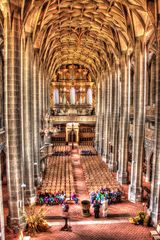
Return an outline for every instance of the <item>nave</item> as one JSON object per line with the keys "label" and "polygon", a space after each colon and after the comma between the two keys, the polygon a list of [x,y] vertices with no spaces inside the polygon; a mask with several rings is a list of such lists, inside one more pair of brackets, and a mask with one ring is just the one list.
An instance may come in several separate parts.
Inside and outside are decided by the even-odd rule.
{"label": "nave", "polygon": [[[46,200],[52,191],[51,195],[64,191],[68,199],[74,190],[79,199],[79,204],[70,203],[70,213],[77,212],[76,216],[86,223],[81,214],[80,199],[89,199],[91,191],[94,198],[109,196],[115,192],[123,191],[122,202],[110,204],[106,221],[106,230],[108,221],[112,222],[116,229],[114,219],[122,217],[122,221],[128,221],[128,217],[141,209],[146,211],[151,220],[151,224],[156,229],[160,228],[160,0],[26,0],[0,0],[0,214],[0,240],[10,239],[6,232],[19,232],[25,228],[27,224],[24,218],[25,210],[30,204],[35,203],[36,197],[39,191],[45,192]],[[148,230],[127,225],[128,229],[119,226],[126,233],[122,233],[123,239],[139,238],[140,231],[149,239]],[[60,205],[47,206],[52,214],[62,214]],[[110,239],[120,235],[121,230],[117,229],[115,235],[108,230],[106,236]],[[104,221],[100,212],[100,220],[94,220],[93,209],[91,206],[91,215],[88,219],[97,222]],[[97,238],[104,239],[98,233],[101,227],[95,226]],[[105,193],[95,193],[98,188],[106,188]],[[68,238],[76,238],[84,232],[77,230],[77,235]],[[143,201],[147,201],[147,209],[143,209]],[[92,230],[87,233],[92,236]],[[77,143],[78,149],[73,145]],[[160,238],[160,232],[156,238]],[[94,150],[89,147],[94,146]]]}
{"label": "nave", "polygon": [[[150,232],[151,228],[142,227],[138,228],[128,222],[128,218],[133,215],[138,211],[143,210],[143,207],[141,203],[133,204],[127,200],[127,186],[121,187],[116,180],[115,175],[111,173],[104,163],[99,155],[95,155],[95,149],[90,146],[80,146],[73,150],[66,146],[54,146],[52,156],[48,157],[47,167],[43,181],[42,187],[39,191],[46,192],[59,192],[64,191],[66,194],[66,198],[69,199],[72,191],[75,191],[79,199],[79,204],[77,205],[72,201],[69,200],[69,223],[72,227],[72,232],[61,232],[60,230],[63,225],[63,220],[61,219],[62,213],[62,209],[61,204],[54,204],[53,206],[43,205],[45,207],[48,220],[51,227],[48,233],[39,234],[31,239],[39,239],[43,240],[56,239],[92,239],[126,239],[130,240],[135,239],[150,240]],[[92,191],[96,191],[102,187],[107,187],[111,189],[120,188],[123,193],[122,201],[114,203],[109,205],[107,218],[104,218],[102,214],[102,206],[100,212],[100,217],[97,221],[94,217],[93,207],[91,207],[91,217],[85,218],[82,214],[81,200],[88,199],[89,201],[89,195]],[[89,150],[93,155],[85,156],[80,154],[86,152],[87,155]],[[59,154],[60,155],[63,153],[63,156],[54,156]],[[101,176],[98,174],[101,170]],[[68,156],[67,151],[71,154]]]}

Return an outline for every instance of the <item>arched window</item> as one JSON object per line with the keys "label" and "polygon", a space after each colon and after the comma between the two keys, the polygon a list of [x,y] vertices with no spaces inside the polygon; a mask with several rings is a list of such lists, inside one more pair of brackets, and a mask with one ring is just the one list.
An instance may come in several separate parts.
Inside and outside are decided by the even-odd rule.
{"label": "arched window", "polygon": [[75,104],[76,100],[75,98],[76,96],[75,88],[73,86],[70,90],[70,104]]}
{"label": "arched window", "polygon": [[92,89],[90,87],[87,92],[87,104],[93,105],[92,104]]}
{"label": "arched window", "polygon": [[59,91],[56,87],[56,89],[54,89],[54,104],[59,104]]}

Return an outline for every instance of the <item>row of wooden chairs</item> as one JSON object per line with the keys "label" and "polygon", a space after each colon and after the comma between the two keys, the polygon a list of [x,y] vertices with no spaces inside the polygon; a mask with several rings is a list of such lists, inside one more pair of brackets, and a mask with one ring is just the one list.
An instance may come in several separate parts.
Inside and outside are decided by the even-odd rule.
{"label": "row of wooden chairs", "polygon": [[65,146],[66,143],[64,142],[53,142],[53,146]]}
{"label": "row of wooden chairs", "polygon": [[93,146],[93,141],[83,141],[85,142],[81,142],[80,145],[83,146]]}
{"label": "row of wooden chairs", "polygon": [[114,176],[110,171],[105,163],[101,161],[99,157],[97,156],[81,156],[81,160],[84,174],[85,175],[86,183],[87,187],[89,192],[96,191],[102,187],[112,189],[112,190],[119,189],[121,190],[121,187],[114,177]]}
{"label": "row of wooden chairs", "polygon": [[55,151],[53,152],[61,152],[70,151],[71,149],[71,147],[67,145],[62,145],[60,146],[59,144],[58,146],[54,146],[53,150]]}
{"label": "row of wooden chairs", "polygon": [[93,154],[97,154],[97,153],[94,147],[92,146],[86,146],[80,145],[79,147],[80,151],[89,151]]}
{"label": "row of wooden chairs", "polygon": [[74,185],[73,173],[72,164],[71,160],[69,156],[56,156],[48,158],[47,167],[44,180],[43,179],[42,191],[44,191],[46,190],[53,193],[55,192],[64,191],[68,197],[69,197],[72,192],[75,192]]}

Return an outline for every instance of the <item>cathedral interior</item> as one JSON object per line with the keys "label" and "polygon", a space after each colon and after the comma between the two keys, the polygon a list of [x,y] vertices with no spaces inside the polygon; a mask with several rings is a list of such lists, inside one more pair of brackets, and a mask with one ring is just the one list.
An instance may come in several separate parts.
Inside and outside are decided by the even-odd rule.
{"label": "cathedral interior", "polygon": [[[0,0],[0,240],[10,240],[7,229],[23,228],[25,224],[23,215],[25,207],[36,202],[37,191],[65,191],[67,198],[74,191],[80,200],[89,199],[90,193],[97,190],[105,185],[109,188],[119,188],[125,194],[121,203],[115,204],[116,213],[120,215],[123,209],[128,209],[127,216],[135,209],[146,207],[145,211],[150,217],[152,227],[156,228],[160,223],[160,0],[26,0]],[[62,233],[52,238],[45,234],[38,238],[32,239],[108,239],[112,240],[125,239],[160,239],[151,237],[148,230],[126,223],[128,218],[112,219],[113,213],[113,205],[108,211],[112,214],[101,224],[96,225],[91,216],[91,223],[83,225],[80,230],[78,223],[74,227],[78,234],[73,236]],[[60,230],[53,221],[54,234]],[[71,215],[70,219],[72,226],[72,206],[70,206]],[[117,225],[123,230],[116,230]],[[109,235],[100,236],[102,232]],[[87,234],[81,237],[82,232]],[[81,206],[79,201],[78,210]]]}

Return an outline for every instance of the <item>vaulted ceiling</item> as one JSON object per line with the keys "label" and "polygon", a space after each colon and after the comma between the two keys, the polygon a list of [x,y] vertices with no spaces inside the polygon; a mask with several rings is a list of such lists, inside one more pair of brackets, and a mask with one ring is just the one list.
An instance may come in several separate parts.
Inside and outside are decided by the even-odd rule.
{"label": "vaulted ceiling", "polygon": [[39,49],[40,57],[52,77],[59,67],[64,64],[80,64],[86,66],[95,77],[100,72],[111,66],[113,61],[116,61],[120,58],[122,51],[129,49],[133,51],[136,37],[140,37],[142,36],[147,39],[153,34],[154,30],[151,16],[148,10],[147,1],[143,0],[68,0],[19,0],[9,1],[18,4],[21,8],[21,13],[25,32],[32,33],[34,48]]}

